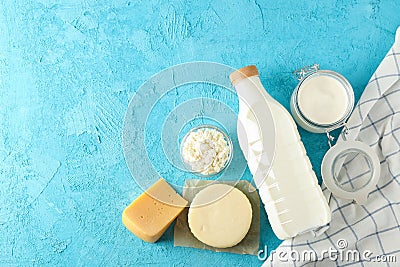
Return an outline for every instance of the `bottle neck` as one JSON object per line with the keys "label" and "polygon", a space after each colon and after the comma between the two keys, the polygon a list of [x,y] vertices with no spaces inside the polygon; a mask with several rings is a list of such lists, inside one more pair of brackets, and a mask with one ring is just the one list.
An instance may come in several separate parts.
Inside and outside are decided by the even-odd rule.
{"label": "bottle neck", "polygon": [[249,101],[249,98],[258,98],[260,93],[269,102],[274,101],[273,99],[267,92],[262,84],[259,76],[251,76],[239,82],[235,87],[236,90],[239,97],[239,98],[243,98]]}

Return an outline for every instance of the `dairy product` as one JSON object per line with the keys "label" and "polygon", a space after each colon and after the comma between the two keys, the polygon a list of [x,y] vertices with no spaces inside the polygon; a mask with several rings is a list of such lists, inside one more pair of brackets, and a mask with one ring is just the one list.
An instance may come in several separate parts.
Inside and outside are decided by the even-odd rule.
{"label": "dairy product", "polygon": [[252,210],[250,202],[244,194],[239,190],[229,185],[223,184],[215,184],[207,187],[199,192],[192,201],[188,214],[188,221],[190,229],[194,236],[202,242],[210,246],[221,248],[231,247],[239,243],[246,235],[250,228],[252,217]]}
{"label": "dairy product", "polygon": [[167,229],[172,222],[183,210],[188,202],[175,192],[175,191],[165,180],[161,178],[135,200],[123,211],[122,218],[123,224],[134,234],[138,237],[147,242],[156,242]]}
{"label": "dairy product", "polygon": [[346,90],[341,82],[336,78],[325,75],[313,75],[313,76],[303,81],[298,91],[298,104],[300,110],[306,118],[317,124],[332,124],[342,119],[346,114],[349,103],[349,99]]}
{"label": "dairy product", "polygon": [[314,66],[307,66],[297,71],[296,73],[300,81],[293,92],[291,97],[290,106],[291,112],[295,121],[297,122],[299,126],[308,131],[315,133],[327,133],[335,129],[342,127],[353,110],[354,104],[354,93],[351,85],[347,79],[339,73],[329,70],[320,70],[316,63]]}
{"label": "dairy product", "polygon": [[[256,66],[247,66],[231,74],[230,78],[237,91],[239,98],[238,134],[247,136],[238,136],[240,145],[244,152],[251,172],[258,188],[260,196],[264,204],[272,228],[279,239],[287,239],[304,232],[316,229],[330,223],[331,213],[329,207],[320,187],[300,137],[295,123],[287,110],[283,107],[267,93],[261,83]],[[262,119],[269,107],[271,111],[275,130],[275,154],[270,171],[266,162],[265,155],[265,144],[269,142],[269,137],[266,130],[272,126]]]}
{"label": "dairy product", "polygon": [[211,175],[220,172],[225,166],[229,158],[231,152],[230,147],[222,132],[216,129],[208,127],[200,128],[191,131],[183,141],[181,154],[184,161],[190,167],[191,171],[197,172],[206,175]]}

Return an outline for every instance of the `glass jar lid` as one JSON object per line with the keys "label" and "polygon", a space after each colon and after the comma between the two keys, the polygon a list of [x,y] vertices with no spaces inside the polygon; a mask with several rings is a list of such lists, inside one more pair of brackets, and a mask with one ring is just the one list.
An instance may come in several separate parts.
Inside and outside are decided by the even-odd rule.
{"label": "glass jar lid", "polygon": [[375,188],[380,176],[380,163],[378,157],[371,147],[359,141],[343,141],[331,147],[325,155],[322,162],[321,171],[323,181],[327,188],[336,196],[345,199],[355,200],[359,204],[365,204],[369,193]]}

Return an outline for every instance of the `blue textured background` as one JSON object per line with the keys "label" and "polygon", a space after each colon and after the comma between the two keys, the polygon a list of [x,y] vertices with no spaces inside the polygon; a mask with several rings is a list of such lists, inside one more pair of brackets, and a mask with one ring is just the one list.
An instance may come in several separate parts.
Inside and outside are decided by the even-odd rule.
{"label": "blue textured background", "polygon": [[[234,67],[255,64],[259,67],[265,86],[274,97],[288,108],[291,93],[296,83],[289,72],[308,63],[319,62],[323,68],[337,71],[345,75],[353,85],[358,100],[364,86],[392,43],[396,28],[400,23],[400,4],[399,0],[305,1],[226,1],[133,1],[123,0],[93,2],[86,0],[62,1],[35,0],[25,1],[1,0],[0,8],[0,266],[48,264],[49,265],[80,266],[147,265],[152,264],[181,266],[192,265],[261,265],[257,257],[218,253],[193,249],[173,247],[173,233],[171,227],[157,244],[146,244],[128,232],[120,222],[121,211],[142,192],[132,179],[124,161],[121,146],[122,121],[129,101],[136,89],[150,76],[166,67],[187,61],[204,60],[220,62]],[[325,136],[300,132],[317,174],[323,154],[327,149]],[[262,212],[262,233],[260,246],[267,245],[272,249],[280,243],[267,227],[266,215]]]}

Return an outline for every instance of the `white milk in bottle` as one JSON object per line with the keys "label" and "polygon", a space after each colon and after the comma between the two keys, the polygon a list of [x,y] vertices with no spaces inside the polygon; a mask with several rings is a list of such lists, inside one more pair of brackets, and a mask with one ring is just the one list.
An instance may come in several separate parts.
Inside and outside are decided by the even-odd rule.
{"label": "white milk in bottle", "polygon": [[[253,66],[248,66],[232,73],[230,77],[239,97],[238,137],[240,145],[245,155],[251,172],[258,188],[260,196],[264,204],[272,229],[279,239],[287,239],[308,231],[316,230],[327,225],[331,218],[331,211],[323,194],[301,140],[295,123],[288,111],[268,94],[261,83],[257,68]],[[271,127],[263,117],[268,110],[268,106],[271,111],[275,130],[275,152],[273,159],[264,159],[265,145],[274,140],[268,136]],[[271,168],[266,164],[266,160],[272,161]]]}

